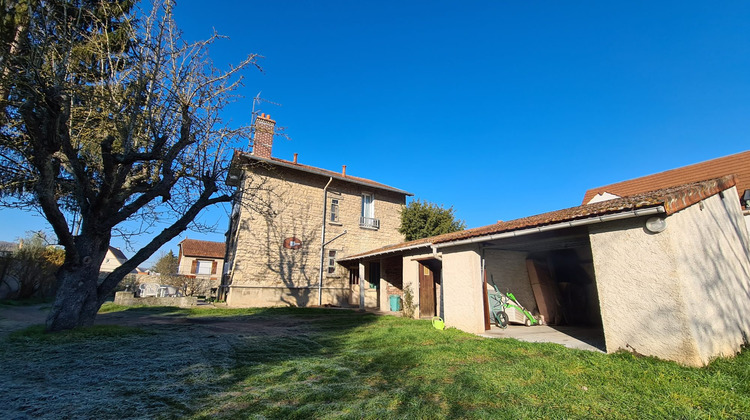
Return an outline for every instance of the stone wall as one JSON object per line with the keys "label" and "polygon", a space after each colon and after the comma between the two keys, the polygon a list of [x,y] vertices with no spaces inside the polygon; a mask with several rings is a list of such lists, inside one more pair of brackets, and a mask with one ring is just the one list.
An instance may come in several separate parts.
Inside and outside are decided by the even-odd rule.
{"label": "stone wall", "polygon": [[[241,202],[234,210],[230,230],[228,275],[226,281],[229,286],[228,304],[234,306],[269,306],[273,304],[301,306],[318,305],[319,270],[321,263],[321,234],[324,208],[323,190],[330,177],[255,162],[245,173]],[[334,179],[328,189],[328,197],[325,206],[327,215],[325,240],[329,241],[339,235],[344,234],[326,246],[323,262],[324,267],[323,288],[340,291],[323,294],[331,305],[350,300],[345,295],[350,288],[347,268],[334,264],[334,273],[327,273],[329,252],[334,250],[339,258],[404,240],[399,232],[401,207],[405,204],[405,195]],[[362,193],[374,194],[374,217],[380,220],[379,230],[360,227]],[[339,221],[330,221],[330,207],[332,198],[339,201]],[[284,240],[294,238],[302,245],[297,249],[284,248]],[[377,307],[377,297],[369,302]]]}
{"label": "stone wall", "polygon": [[114,302],[115,304],[125,306],[172,306],[184,308],[197,306],[197,297],[152,297],[136,298],[132,292],[116,292]]}

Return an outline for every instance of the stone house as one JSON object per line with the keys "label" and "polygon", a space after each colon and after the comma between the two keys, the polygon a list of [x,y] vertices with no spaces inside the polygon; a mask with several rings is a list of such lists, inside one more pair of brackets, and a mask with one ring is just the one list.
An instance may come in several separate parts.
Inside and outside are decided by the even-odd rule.
{"label": "stone house", "polygon": [[211,288],[218,289],[220,282],[226,247],[226,243],[191,239],[184,239],[178,244],[179,248],[178,261],[178,274],[205,283],[203,284],[194,286],[204,292],[208,292]]}
{"label": "stone house", "polygon": [[[339,263],[359,270],[360,277],[369,282],[379,283],[381,288],[402,286],[413,291],[417,317],[442,316],[447,326],[473,333],[484,333],[491,329],[487,298],[488,287],[494,284],[503,292],[512,291],[523,306],[544,317],[552,325],[573,325],[595,330],[603,339],[603,351],[613,352],[623,349],[695,366],[705,365],[715,357],[736,354],[750,335],[750,243],[738,196],[736,177],[730,176],[646,192],[429,238],[386,246],[342,259]],[[381,266],[377,272],[367,271],[374,264]]]}
{"label": "stone house", "polygon": [[326,305],[347,306],[360,303],[367,307],[374,307],[387,292],[378,290],[378,283],[360,283],[358,270],[351,272],[337,263],[339,258],[391,243],[403,241],[403,235],[399,233],[401,210],[409,193],[381,183],[347,174],[345,166],[337,172],[301,164],[295,155],[292,161],[271,157],[275,121],[262,113],[256,120],[253,153],[235,152],[227,183],[237,188],[227,233],[227,259],[220,294],[232,306],[271,306],[286,305],[297,306]]}

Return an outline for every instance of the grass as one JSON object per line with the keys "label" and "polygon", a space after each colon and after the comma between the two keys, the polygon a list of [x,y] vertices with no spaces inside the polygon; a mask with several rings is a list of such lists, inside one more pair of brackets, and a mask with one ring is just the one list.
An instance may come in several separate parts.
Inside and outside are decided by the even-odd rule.
{"label": "grass", "polygon": [[0,300],[0,306],[20,307],[25,306],[30,306],[42,304],[47,304],[51,305],[54,301],[54,298],[33,298],[21,299],[17,300],[13,299]]}
{"label": "grass", "polygon": [[148,335],[152,333],[141,328],[115,325],[97,325],[85,328],[78,328],[71,330],[53,334],[46,333],[44,325],[36,325],[21,330],[15,331],[9,334],[8,339],[10,342],[45,343],[62,343],[110,338],[121,338],[128,335]]}
{"label": "grass", "polygon": [[[191,319],[199,324],[155,325],[139,329],[119,327],[76,330],[53,340],[36,328],[15,333],[0,344],[0,361],[10,368],[0,370],[0,383],[8,384],[0,397],[0,418],[27,415],[35,417],[272,418],[692,418],[744,418],[750,411],[750,350],[730,359],[720,359],[701,369],[683,367],[674,363],[622,353],[608,355],[569,349],[553,344],[524,343],[509,339],[484,339],[452,329],[435,331],[429,322],[335,310],[282,308],[264,309],[228,309],[120,308],[105,305],[104,311]],[[230,323],[230,332],[219,332],[220,324],[199,325],[210,320]]]}

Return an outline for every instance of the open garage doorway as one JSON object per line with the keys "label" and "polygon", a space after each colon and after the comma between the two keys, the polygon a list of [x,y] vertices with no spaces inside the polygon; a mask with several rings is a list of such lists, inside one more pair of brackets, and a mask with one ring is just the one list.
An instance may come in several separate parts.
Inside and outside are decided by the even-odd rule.
{"label": "open garage doorway", "polygon": [[[514,238],[484,243],[483,250],[488,277],[488,290],[493,291],[493,285],[502,293],[513,293],[520,304],[533,314],[537,319],[543,319],[546,326],[564,334],[578,335],[581,340],[604,351],[604,336],[591,249],[587,229],[572,229],[561,231],[531,235],[521,240]],[[535,327],[521,327],[511,324],[506,335],[515,328],[539,328]]]}

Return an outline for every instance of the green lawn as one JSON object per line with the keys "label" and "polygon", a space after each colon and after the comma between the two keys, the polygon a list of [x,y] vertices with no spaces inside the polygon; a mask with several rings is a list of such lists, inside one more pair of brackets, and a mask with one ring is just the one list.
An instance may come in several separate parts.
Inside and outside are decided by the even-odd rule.
{"label": "green lawn", "polygon": [[[141,328],[106,326],[51,337],[34,328],[13,334],[0,344],[0,360],[11,368],[0,372],[0,383],[8,384],[0,397],[0,416],[69,417],[249,418],[658,418],[747,418],[750,412],[750,350],[735,358],[718,360],[704,369],[686,368],[673,363],[623,353],[610,355],[567,349],[559,345],[524,343],[509,339],[484,339],[455,330],[437,331],[429,322],[335,310],[294,309],[188,310],[138,308],[125,311],[129,316],[147,316],[174,320],[187,318],[192,322],[162,324]],[[111,305],[104,310],[116,315],[122,309]]]}

